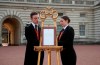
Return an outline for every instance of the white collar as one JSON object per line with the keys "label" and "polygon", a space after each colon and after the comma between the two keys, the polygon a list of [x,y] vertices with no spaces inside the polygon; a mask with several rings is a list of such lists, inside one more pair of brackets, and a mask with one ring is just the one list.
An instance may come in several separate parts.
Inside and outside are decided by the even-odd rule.
{"label": "white collar", "polygon": [[35,25],[39,26],[37,25],[39,24],[33,24],[35,23],[31,22],[35,29]]}
{"label": "white collar", "polygon": [[66,27],[63,27],[64,31],[66,29],[68,25],[64,26]]}

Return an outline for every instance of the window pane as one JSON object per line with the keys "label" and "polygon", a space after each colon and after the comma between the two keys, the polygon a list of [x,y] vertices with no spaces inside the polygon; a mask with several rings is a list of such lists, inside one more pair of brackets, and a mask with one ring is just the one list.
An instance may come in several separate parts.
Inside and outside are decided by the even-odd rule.
{"label": "window pane", "polygon": [[58,16],[63,16],[63,13],[58,13]]}
{"label": "window pane", "polygon": [[1,1],[11,1],[9,0],[0,0]]}
{"label": "window pane", "polygon": [[14,0],[20,2],[24,2],[24,0]]}
{"label": "window pane", "polygon": [[86,17],[86,14],[84,13],[80,13],[80,17]]}
{"label": "window pane", "polygon": [[63,0],[63,3],[66,4],[72,4],[72,1],[70,0]]}
{"label": "window pane", "polygon": [[2,42],[4,43],[8,43],[8,34],[9,34],[7,29],[3,27],[2,30]]}
{"label": "window pane", "polygon": [[83,33],[81,30],[80,35],[81,36],[85,36],[84,30]]}
{"label": "window pane", "polygon": [[86,4],[89,5],[93,5],[94,3],[94,1],[86,1]]}
{"label": "window pane", "polygon": [[37,2],[37,0],[26,0],[29,2]]}
{"label": "window pane", "polygon": [[75,4],[84,4],[84,1],[75,1]]}
{"label": "window pane", "polygon": [[61,0],[52,0],[53,3],[61,3]]}

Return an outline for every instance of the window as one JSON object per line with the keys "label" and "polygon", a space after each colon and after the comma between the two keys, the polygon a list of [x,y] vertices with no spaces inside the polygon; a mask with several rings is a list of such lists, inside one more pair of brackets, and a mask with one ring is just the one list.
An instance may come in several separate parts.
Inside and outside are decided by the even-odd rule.
{"label": "window", "polygon": [[84,1],[75,1],[75,4],[84,4]]}
{"label": "window", "polygon": [[86,13],[80,13],[80,17],[86,17]]}
{"label": "window", "polygon": [[48,3],[50,1],[48,0],[39,0],[39,3]]}
{"label": "window", "polygon": [[14,0],[20,2],[24,2],[24,0]]}
{"label": "window", "polygon": [[72,1],[70,0],[63,0],[63,3],[66,4],[72,4]]}
{"label": "window", "polygon": [[61,0],[52,0],[52,3],[61,3]]}
{"label": "window", "polygon": [[85,36],[85,25],[79,25],[79,30],[80,36]]}
{"label": "window", "polygon": [[27,2],[37,2],[37,0],[27,0]]}
{"label": "window", "polygon": [[1,1],[10,1],[8,0],[0,0]]}
{"label": "window", "polygon": [[9,43],[9,36],[8,38],[9,34],[9,32],[4,26],[2,29],[2,42],[5,43]]}
{"label": "window", "polygon": [[86,1],[86,4],[89,5],[93,5],[94,3],[94,1]]}
{"label": "window", "polygon": [[58,16],[63,16],[63,13],[58,13]]}

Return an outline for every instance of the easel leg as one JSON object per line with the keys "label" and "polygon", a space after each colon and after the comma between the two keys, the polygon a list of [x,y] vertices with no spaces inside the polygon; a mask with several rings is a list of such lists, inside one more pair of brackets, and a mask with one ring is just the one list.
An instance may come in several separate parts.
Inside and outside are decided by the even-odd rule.
{"label": "easel leg", "polygon": [[60,62],[59,51],[56,51],[57,55],[57,65],[60,65]]}
{"label": "easel leg", "polygon": [[51,50],[48,50],[48,65],[51,65]]}
{"label": "easel leg", "polygon": [[39,51],[38,56],[38,61],[37,65],[40,65],[40,63],[41,51]]}

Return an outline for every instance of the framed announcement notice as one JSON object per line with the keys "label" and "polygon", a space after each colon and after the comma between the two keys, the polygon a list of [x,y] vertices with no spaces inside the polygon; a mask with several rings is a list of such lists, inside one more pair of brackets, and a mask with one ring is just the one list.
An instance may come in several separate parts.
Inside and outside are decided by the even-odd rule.
{"label": "framed announcement notice", "polygon": [[54,27],[43,27],[42,33],[43,37],[42,35],[43,39],[42,37],[42,46],[55,46],[56,45],[55,41],[56,43],[56,28]]}

